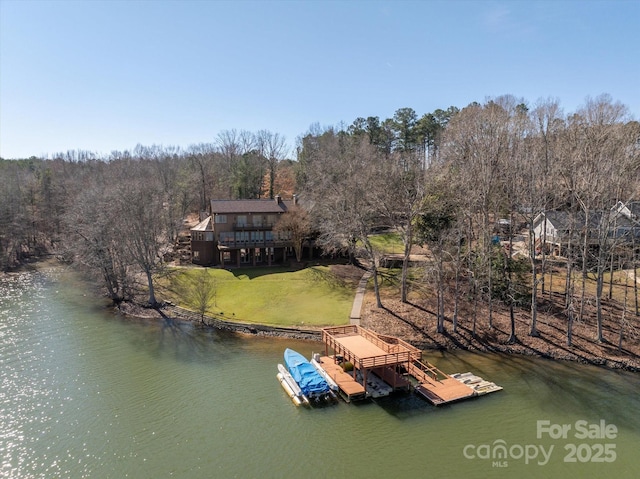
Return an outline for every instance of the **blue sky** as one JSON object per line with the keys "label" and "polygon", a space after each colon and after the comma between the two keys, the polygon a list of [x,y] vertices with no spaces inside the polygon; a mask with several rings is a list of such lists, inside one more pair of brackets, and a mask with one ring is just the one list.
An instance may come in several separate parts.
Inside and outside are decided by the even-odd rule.
{"label": "blue sky", "polygon": [[587,97],[607,93],[627,106],[637,120],[640,113],[640,0],[574,1],[318,1],[63,1],[0,0],[0,157],[9,158],[40,156],[75,148],[103,153],[154,144],[188,146],[195,143],[213,142],[220,131],[233,129],[255,131],[265,129],[283,134],[291,145],[315,123],[325,126],[351,123],[357,116],[391,117],[398,108],[411,107],[420,115],[453,105],[461,108],[472,102],[508,93],[523,98],[532,105],[540,98],[558,98],[567,113],[579,107]]}

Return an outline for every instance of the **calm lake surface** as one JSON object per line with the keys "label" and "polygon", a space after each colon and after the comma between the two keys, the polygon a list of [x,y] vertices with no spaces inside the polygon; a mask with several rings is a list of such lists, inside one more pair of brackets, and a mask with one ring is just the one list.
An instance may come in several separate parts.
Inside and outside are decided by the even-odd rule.
{"label": "calm lake surface", "polygon": [[525,358],[464,353],[429,353],[426,358],[448,373],[472,371],[505,387],[502,392],[437,409],[413,394],[394,396],[381,401],[307,409],[294,407],[274,377],[285,347],[291,347],[308,356],[321,348],[318,343],[240,337],[167,322],[126,321],[93,305],[93,297],[70,275],[55,270],[12,275],[0,281],[0,477],[33,478],[167,478],[320,478],[329,477],[362,478],[406,477],[471,478],[640,477],[640,375],[577,365]]}

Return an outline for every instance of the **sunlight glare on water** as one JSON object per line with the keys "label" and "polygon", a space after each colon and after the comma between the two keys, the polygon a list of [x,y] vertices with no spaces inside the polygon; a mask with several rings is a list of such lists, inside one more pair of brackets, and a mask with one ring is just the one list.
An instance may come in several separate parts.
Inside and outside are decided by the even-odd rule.
{"label": "sunlight glare on water", "polygon": [[[73,276],[55,269],[42,272],[11,274],[0,279],[0,476],[14,478],[87,477],[178,478],[389,477],[594,477],[640,478],[637,446],[640,442],[638,375],[578,365],[509,356],[427,352],[426,358],[447,372],[472,371],[505,387],[503,392],[437,409],[412,393],[356,404],[341,403],[312,410],[294,407],[276,380],[276,366],[288,346],[308,356],[321,349],[319,343],[241,337],[168,321],[125,320],[103,309]],[[619,429],[615,439],[575,439],[577,420],[597,425],[603,420]],[[539,420],[572,425],[567,438],[536,437]],[[497,444],[507,444],[513,454],[504,461],[480,457]],[[593,461],[595,446],[613,444],[616,458],[608,462]],[[527,462],[518,455],[519,447],[535,449],[538,457]],[[547,463],[541,465],[540,446],[552,452]],[[580,448],[580,456],[570,456],[571,443]]]}

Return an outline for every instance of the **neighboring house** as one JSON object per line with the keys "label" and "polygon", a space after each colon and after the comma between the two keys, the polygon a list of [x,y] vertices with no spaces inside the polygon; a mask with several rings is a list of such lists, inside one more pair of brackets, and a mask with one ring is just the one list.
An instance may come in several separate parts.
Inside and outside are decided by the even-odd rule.
{"label": "neighboring house", "polygon": [[298,202],[295,194],[292,200],[283,200],[279,195],[272,199],[242,200],[210,200],[210,216],[191,229],[191,251],[193,263],[203,265],[217,265],[235,267],[246,265],[270,265],[283,262],[293,254],[292,244],[288,233],[272,231],[281,216]]}
{"label": "neighboring house", "polygon": [[616,226],[616,237],[620,238],[624,238],[628,241],[632,241],[635,237],[636,244],[640,244],[640,201],[624,203],[620,201],[612,208],[612,212],[615,216]]}
{"label": "neighboring house", "polygon": [[[584,240],[585,228],[585,214],[581,212],[573,216],[568,211],[548,211],[539,214],[534,220],[534,236],[536,244],[536,251],[540,252],[544,245],[547,252],[561,256],[565,255],[571,232],[573,233],[571,240],[573,244],[579,247]],[[604,241],[609,242],[617,241],[621,243],[631,241],[632,237],[640,238],[640,223],[633,219],[633,209],[626,209],[624,204],[620,203],[608,212],[590,212],[587,224],[587,240],[591,246],[596,246]],[[600,231],[606,232],[606,237],[599,238]]]}
{"label": "neighboring house", "polygon": [[563,248],[567,246],[570,229],[570,217],[568,213],[563,211],[549,211],[538,214],[534,220],[534,235],[536,247],[538,253],[544,245],[547,251],[556,255],[560,255],[564,253]]}
{"label": "neighboring house", "polygon": [[613,210],[617,213],[627,218],[631,221],[636,223],[636,225],[640,227],[640,201],[625,203],[620,201],[614,206]]}

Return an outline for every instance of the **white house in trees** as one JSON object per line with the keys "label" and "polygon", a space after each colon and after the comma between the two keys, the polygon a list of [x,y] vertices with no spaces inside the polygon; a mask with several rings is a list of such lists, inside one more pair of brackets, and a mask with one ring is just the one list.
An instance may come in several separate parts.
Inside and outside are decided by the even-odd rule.
{"label": "white house in trees", "polygon": [[619,201],[614,207],[607,211],[590,211],[587,218],[583,211],[573,215],[566,211],[549,211],[540,213],[534,220],[534,233],[536,249],[539,253],[544,246],[547,252],[557,255],[564,255],[570,238],[574,245],[582,244],[586,233],[588,244],[593,245],[603,244],[603,241],[609,242],[628,243],[634,240],[640,245],[640,202],[624,203]]}

